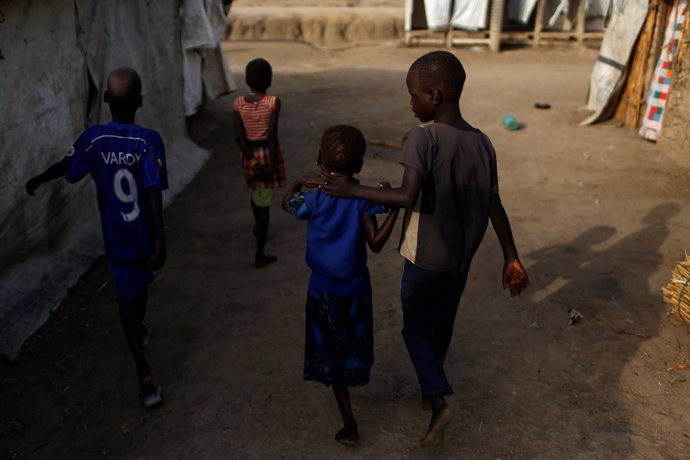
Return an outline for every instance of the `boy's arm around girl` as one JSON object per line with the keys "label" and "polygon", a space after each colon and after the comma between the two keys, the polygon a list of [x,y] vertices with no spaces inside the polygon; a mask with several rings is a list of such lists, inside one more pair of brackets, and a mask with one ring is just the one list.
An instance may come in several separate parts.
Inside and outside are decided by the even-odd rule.
{"label": "boy's arm around girl", "polygon": [[[379,227],[375,216],[371,214],[366,214],[362,215],[362,224],[366,241],[370,249],[375,253],[380,252],[389,238],[395,225],[399,212],[399,207],[390,206],[389,211],[382,225]],[[282,202],[282,208],[287,211],[290,206],[289,200],[295,193],[300,192],[303,187],[320,189],[323,183],[322,176],[318,174],[306,176],[297,180],[289,187],[284,196]],[[376,184],[379,189],[391,189],[390,183],[383,181]],[[357,184],[353,177],[340,176],[346,181]]]}
{"label": "boy's arm around girl", "polygon": [[[397,208],[412,208],[418,199],[424,178],[412,167],[405,165],[401,187],[391,188],[373,187],[363,186],[333,175],[319,175],[320,182],[314,184],[326,193],[336,196],[359,198]],[[529,284],[527,273],[519,259],[508,217],[498,194],[491,195],[489,217],[502,249],[504,257],[504,264],[502,274],[502,284],[504,289],[509,288],[511,297],[519,295]]]}

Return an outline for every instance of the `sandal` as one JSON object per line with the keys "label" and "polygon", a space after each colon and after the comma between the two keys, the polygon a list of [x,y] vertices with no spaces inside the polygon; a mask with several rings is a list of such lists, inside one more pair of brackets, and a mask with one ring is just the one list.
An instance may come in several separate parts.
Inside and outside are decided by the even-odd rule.
{"label": "sandal", "polygon": [[[140,395],[143,405],[148,408],[156,406],[162,402],[162,388],[158,385],[154,385],[153,380],[150,374],[143,378],[140,384],[142,391]],[[143,393],[148,390],[149,390],[147,394]],[[151,386],[153,388],[151,391]]]}

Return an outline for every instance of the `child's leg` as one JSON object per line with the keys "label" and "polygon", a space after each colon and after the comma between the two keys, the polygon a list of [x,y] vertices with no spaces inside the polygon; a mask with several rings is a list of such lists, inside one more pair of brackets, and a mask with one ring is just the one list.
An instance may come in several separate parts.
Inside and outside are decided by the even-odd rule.
{"label": "child's leg", "polygon": [[109,260],[111,270],[117,293],[121,322],[126,339],[134,359],[143,402],[148,408],[162,402],[160,395],[160,387],[155,386],[151,373],[151,369],[145,358],[144,351],[144,340],[145,328],[143,321],[145,315],[148,295],[148,285],[153,279],[153,275],[148,267],[148,261],[144,260],[122,262]]}
{"label": "child's leg", "polygon": [[337,384],[333,385],[333,390],[343,421],[343,426],[337,433],[334,440],[346,445],[354,445],[359,441],[358,428],[352,412],[349,394],[349,390],[347,385]]}
{"label": "child's leg", "polygon": [[255,257],[255,267],[259,268],[276,261],[277,257],[265,254],[264,249],[266,244],[269,224],[270,212],[270,208],[273,193],[272,189],[252,189],[251,199],[252,209],[256,223],[254,232],[257,238],[257,245]]}
{"label": "child's leg", "polygon": [[442,365],[450,342],[455,314],[464,285],[456,272],[435,272],[419,268],[406,260],[402,278],[401,291],[404,319],[403,337],[424,396],[429,398],[432,408],[432,414],[426,435],[420,442],[425,446],[437,444],[442,441],[444,431],[451,419],[451,415],[443,395],[453,394]]}
{"label": "child's leg", "polygon": [[437,333],[442,315],[442,309],[440,303],[432,301],[433,294],[439,290],[443,273],[426,270],[405,261],[401,284],[401,298],[403,309],[403,327],[402,334],[412,363],[415,369],[423,395],[427,397],[434,393],[447,394],[452,394],[452,390],[447,380],[443,366],[442,356],[437,341]]}
{"label": "child's leg", "polygon": [[348,385],[363,385],[368,383],[370,367],[373,362],[372,306],[368,275],[361,281],[367,283],[362,289],[363,295],[345,297],[320,290],[327,284],[337,282],[312,273],[310,280],[305,311],[305,333],[304,378],[332,385],[334,395],[344,424],[335,435],[336,441],[348,445],[354,445],[359,441],[358,428],[352,412]]}
{"label": "child's leg", "polygon": [[121,323],[131,352],[135,362],[137,374],[140,382],[144,379],[144,377],[151,374],[151,369],[146,360],[144,354],[143,337],[144,329],[142,323],[146,308],[147,298],[147,290],[144,290],[138,297],[133,300],[119,304]]}
{"label": "child's leg", "polygon": [[429,396],[432,411],[432,415],[429,424],[427,432],[420,442],[421,446],[428,446],[437,445],[442,442],[445,429],[448,426],[452,419],[451,413],[447,406],[447,405],[444,395],[440,393],[436,393]]}
{"label": "child's leg", "polygon": [[148,288],[136,299],[136,305],[139,322],[142,326],[142,343],[143,341],[145,331],[143,326],[144,324],[144,319],[146,311],[147,306],[148,294]]}
{"label": "child's leg", "polygon": [[268,230],[270,218],[270,206],[256,206],[256,210],[257,234],[257,244],[256,255],[264,255],[264,250],[267,239]]}
{"label": "child's leg", "polygon": [[467,278],[467,274],[453,272],[444,280],[444,284],[439,291],[440,296],[433,300],[442,306],[440,321],[436,336],[436,342],[441,358],[441,363],[445,362],[445,358],[452,338],[454,322],[462,293],[463,293]]}
{"label": "child's leg", "polygon": [[259,219],[257,207],[252,198],[250,198],[250,202],[254,219],[254,221],[253,232],[254,236],[258,237],[258,223]]}
{"label": "child's leg", "polygon": [[264,251],[267,239],[270,216],[270,206],[254,206],[257,226],[256,224],[257,232],[256,230],[257,244],[255,258],[255,265],[257,268],[262,267],[276,261],[278,257],[271,255],[267,255]]}
{"label": "child's leg", "polygon": [[[432,296],[432,302],[441,307],[439,325],[436,332],[435,343],[438,358],[442,369],[452,336],[454,323],[460,298],[465,286],[467,275],[462,273],[452,272],[443,278],[436,295]],[[427,433],[420,442],[424,446],[438,445],[442,440],[445,429],[450,422],[452,418],[443,393],[433,393],[428,396],[432,411],[432,416],[430,420]]]}

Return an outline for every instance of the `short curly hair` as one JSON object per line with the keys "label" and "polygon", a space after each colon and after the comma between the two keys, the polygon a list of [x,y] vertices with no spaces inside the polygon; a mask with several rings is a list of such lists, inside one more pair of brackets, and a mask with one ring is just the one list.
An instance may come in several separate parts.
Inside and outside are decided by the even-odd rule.
{"label": "short curly hair", "polygon": [[466,74],[461,62],[455,55],[447,51],[434,51],[425,54],[416,60],[411,66],[409,72],[416,72],[420,82],[425,86],[429,88],[436,87],[440,89],[449,96],[452,95],[459,98],[462,92],[466,78]]}
{"label": "short curly hair", "polygon": [[322,165],[329,171],[351,176],[359,172],[361,169],[366,148],[366,141],[361,131],[354,126],[346,125],[336,125],[328,128],[322,136],[320,152]]}
{"label": "short curly hair", "polygon": [[272,78],[272,69],[269,62],[262,58],[256,58],[248,63],[245,70],[245,80],[248,86],[254,91],[265,93],[267,89],[271,86]]}

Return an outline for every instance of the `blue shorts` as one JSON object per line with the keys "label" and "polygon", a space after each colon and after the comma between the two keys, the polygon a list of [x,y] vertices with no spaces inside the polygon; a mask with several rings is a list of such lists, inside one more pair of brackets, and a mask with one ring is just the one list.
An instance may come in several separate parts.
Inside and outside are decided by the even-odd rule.
{"label": "blue shorts", "polygon": [[148,286],[154,279],[153,274],[148,265],[148,260],[139,260],[121,261],[109,260],[109,264],[114,281],[117,297],[117,302],[120,304],[130,302],[136,299],[146,290]]}

